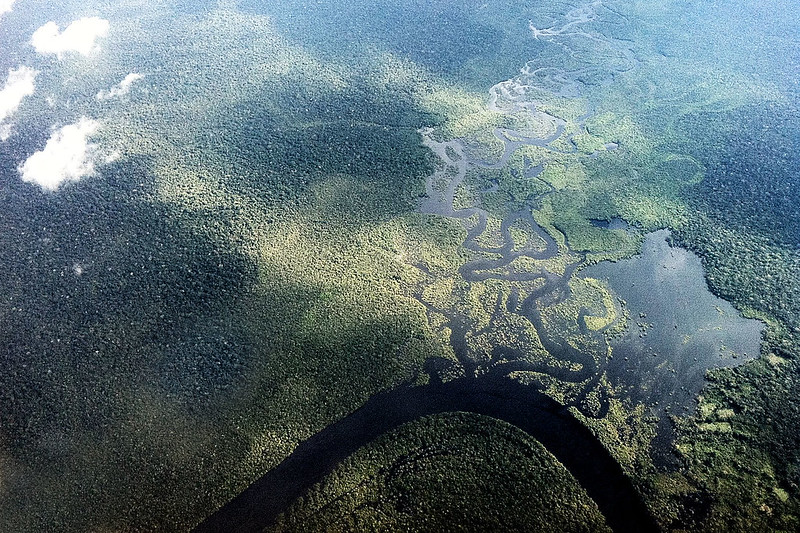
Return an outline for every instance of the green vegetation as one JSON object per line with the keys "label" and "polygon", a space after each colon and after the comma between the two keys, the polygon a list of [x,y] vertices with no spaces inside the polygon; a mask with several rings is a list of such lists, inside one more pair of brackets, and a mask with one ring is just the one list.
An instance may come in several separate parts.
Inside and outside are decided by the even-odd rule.
{"label": "green vegetation", "polygon": [[564,468],[543,446],[512,426],[486,417],[462,413],[454,413],[423,418],[382,436],[353,455],[302,498],[288,509],[271,531],[392,531],[403,530],[426,531],[460,530],[507,531],[608,531],[596,506]]}
{"label": "green vegetation", "polygon": [[[582,28],[616,39],[588,46],[572,35],[560,47],[530,38],[529,21],[558,23],[572,4],[501,1],[488,3],[376,2],[293,2],[217,2],[194,6],[66,3],[41,6],[19,1],[3,24],[0,48],[40,68],[36,91],[14,115],[16,134],[0,146],[0,266],[0,343],[5,355],[0,374],[0,531],[99,530],[178,531],[187,529],[289,455],[298,443],[356,409],[378,391],[426,378],[425,361],[441,363],[430,376],[445,380],[463,377],[471,363],[479,376],[511,353],[528,363],[579,372],[581,363],[556,360],[544,347],[545,334],[589,355],[601,374],[571,384],[541,371],[517,371],[511,376],[566,402],[588,387],[582,400],[597,417],[579,415],[638,484],[665,529],[710,531],[797,530],[800,513],[800,367],[800,198],[797,185],[797,96],[788,94],[752,51],[730,58],[719,50],[748,48],[730,35],[687,46],[686,26],[719,31],[713,10],[677,26],[681,6],[641,1],[611,8]],[[602,529],[602,518],[574,480],[540,445],[505,424],[471,415],[452,414],[418,420],[362,449],[287,512],[278,530],[440,528],[457,524],[495,529],[582,531]],[[509,278],[545,271],[561,276],[573,265],[625,258],[637,252],[643,231],[671,228],[675,241],[701,255],[711,290],[768,324],[762,357],[735,369],[713,371],[694,415],[675,419],[680,469],[659,472],[648,455],[657,422],[601,371],[613,354],[609,340],[629,323],[623,303],[602,283],[573,276],[561,297],[537,303],[545,332],[513,308],[546,283]],[[471,160],[494,164],[505,152],[495,127],[542,139],[554,132],[554,116],[564,121],[564,134],[549,147],[521,147],[500,170],[471,165],[454,207],[480,207],[489,213],[487,229],[475,242],[485,247],[502,245],[501,222],[508,214],[527,210],[559,246],[552,259],[517,258],[509,264],[480,271],[490,279],[466,282],[459,268],[479,258],[498,258],[465,249],[466,228],[458,221],[415,212],[427,178],[440,163],[422,143],[418,129],[433,126],[433,140],[461,139]],[[51,128],[86,115],[103,123],[94,140],[113,161],[98,164],[98,174],[48,196],[19,180],[16,166],[45,144]],[[31,30],[51,19],[63,22],[92,12],[112,20],[112,30],[95,57],[45,63],[28,46]],[[542,65],[581,70],[579,96],[557,96],[558,76],[524,88],[541,113],[489,111],[487,90],[514,75],[533,57]],[[546,244],[525,221],[510,228],[514,251],[541,251]],[[93,96],[133,71],[145,76],[124,100],[98,100]],[[760,50],[785,50],[785,43],[756,27]],[[635,69],[622,73],[620,49],[637,57]],[[598,227],[616,217],[633,225],[629,231]],[[462,354],[451,344],[455,327],[463,329]]]}
{"label": "green vegetation", "polygon": [[[137,35],[133,52],[105,58],[97,73],[79,79],[80,90],[93,97],[63,114],[103,112],[103,130],[97,140],[123,159],[50,198],[17,181],[15,163],[4,166],[4,194],[2,263],[13,273],[3,288],[2,341],[14,364],[2,374],[3,482],[2,530],[34,531],[65,523],[66,529],[185,530],[285,457],[297,443],[356,408],[372,394],[413,378],[427,357],[446,356],[445,344],[429,326],[424,308],[412,296],[428,272],[453,271],[460,262],[456,249],[463,237],[448,221],[414,214],[415,200],[433,166],[415,131],[432,117],[410,101],[406,85],[378,85],[378,67],[366,73],[349,64],[322,61],[279,36],[268,20],[221,9],[197,18],[162,10],[150,20],[135,17],[119,26],[110,47],[132,45],[123,36]],[[121,107],[94,100],[93,95],[118,73],[149,66],[157,67]],[[194,48],[175,55],[183,34],[193,34]],[[24,158],[31,148],[17,147]]]}

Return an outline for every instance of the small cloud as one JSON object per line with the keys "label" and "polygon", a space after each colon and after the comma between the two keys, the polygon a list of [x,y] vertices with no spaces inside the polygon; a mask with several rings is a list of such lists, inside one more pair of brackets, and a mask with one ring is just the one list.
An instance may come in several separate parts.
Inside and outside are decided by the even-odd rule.
{"label": "small cloud", "polygon": [[14,3],[15,3],[15,0],[0,0],[0,16],[11,11]]}
{"label": "small cloud", "polygon": [[57,24],[51,21],[37,29],[32,36],[31,43],[39,54],[56,54],[60,60],[66,52],[75,52],[87,56],[93,51],[99,48],[95,43],[96,39],[107,35],[109,28],[109,21],[96,17],[85,17],[72,22],[61,33]]}
{"label": "small cloud", "polygon": [[105,156],[104,161],[105,164],[110,164],[115,162],[122,158],[122,152],[118,150],[114,150],[114,151]]}
{"label": "small cloud", "polygon": [[125,95],[129,93],[132,84],[144,77],[142,74],[136,73],[130,73],[120,83],[114,86],[108,91],[101,91],[97,93],[96,98],[100,100],[108,99]]}
{"label": "small cloud", "polygon": [[35,90],[34,81],[38,72],[26,66],[21,66],[16,69],[10,69],[8,77],[2,90],[0,90],[0,141],[4,141],[10,136],[11,130],[11,125],[5,122],[17,109],[25,97],[31,95]]}
{"label": "small cloud", "polygon": [[49,191],[56,191],[64,182],[77,181],[84,177],[95,174],[94,161],[98,157],[97,146],[89,142],[89,137],[99,129],[99,122],[83,117],[77,123],[65,126],[55,131],[47,142],[43,150],[35,153],[31,156],[17,169],[24,181],[38,184],[43,189]]}

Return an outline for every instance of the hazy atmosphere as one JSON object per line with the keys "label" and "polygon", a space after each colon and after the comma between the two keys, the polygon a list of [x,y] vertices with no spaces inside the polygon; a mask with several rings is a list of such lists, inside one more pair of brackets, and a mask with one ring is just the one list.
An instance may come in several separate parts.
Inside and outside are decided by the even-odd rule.
{"label": "hazy atmosphere", "polygon": [[614,531],[800,531],[800,4],[789,0],[592,0],[584,2],[495,0],[124,0],[120,2],[0,0],[0,532]]}

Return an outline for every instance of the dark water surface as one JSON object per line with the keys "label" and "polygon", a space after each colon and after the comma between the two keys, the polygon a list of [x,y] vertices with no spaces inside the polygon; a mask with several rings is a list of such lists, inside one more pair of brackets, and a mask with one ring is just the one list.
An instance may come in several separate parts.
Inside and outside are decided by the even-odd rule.
{"label": "dark water surface", "polygon": [[[646,235],[641,255],[614,263],[605,262],[586,268],[581,275],[608,281],[613,291],[625,301],[631,316],[629,326],[623,335],[612,342],[614,358],[608,362],[607,371],[613,382],[626,388],[631,399],[648,405],[666,424],[664,413],[679,415],[689,414],[706,381],[705,376],[709,369],[736,366],[759,355],[764,323],[744,317],[728,302],[713,295],[708,289],[699,257],[689,251],[668,245],[668,230],[661,230]],[[662,443],[668,439],[663,427],[661,433]]]}
{"label": "dark water surface", "polygon": [[521,429],[542,443],[572,474],[596,503],[611,528],[617,532],[639,532],[658,531],[658,527],[628,477],[595,436],[564,407],[534,388],[500,376],[485,376],[479,379],[464,378],[445,383],[436,382],[421,387],[405,386],[375,395],[360,409],[316,434],[298,446],[291,455],[197,527],[195,533],[227,531],[258,532],[273,524],[295,499],[301,496],[333,470],[343,460],[384,433],[423,416],[448,412],[469,412],[488,416],[505,421]]}

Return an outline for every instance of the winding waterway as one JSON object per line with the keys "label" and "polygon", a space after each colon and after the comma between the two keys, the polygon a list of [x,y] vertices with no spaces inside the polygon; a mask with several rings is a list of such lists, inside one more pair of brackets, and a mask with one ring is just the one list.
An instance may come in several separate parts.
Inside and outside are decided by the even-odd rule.
{"label": "winding waterway", "polygon": [[225,531],[258,532],[274,524],[279,515],[295,500],[319,482],[347,457],[379,436],[406,423],[428,415],[458,411],[475,413],[506,421],[526,432],[543,444],[573,475],[597,504],[608,524],[616,532],[642,532],[659,531],[656,524],[633,485],[617,463],[586,427],[573,417],[568,410],[536,389],[499,376],[485,376],[479,380],[464,378],[445,383],[435,382],[425,386],[403,386],[374,396],[362,407],[350,415],[331,425],[299,445],[290,456],[196,528],[194,533],[209,533]]}
{"label": "winding waterway", "polygon": [[[384,433],[423,416],[454,411],[473,412],[509,422],[538,440],[568,469],[597,504],[613,531],[658,531],[658,527],[630,480],[598,439],[568,411],[570,406],[587,417],[603,418],[609,409],[608,392],[601,382],[610,371],[615,381],[639,392],[631,397],[638,401],[656,401],[643,394],[636,374],[620,361],[629,361],[637,343],[616,342],[615,348],[625,355],[613,361],[575,348],[563,334],[546,326],[541,312],[572,297],[569,281],[586,262],[586,255],[570,249],[568,240],[560,245],[531,215],[555,189],[539,177],[552,157],[567,154],[589,159],[597,154],[580,154],[573,138],[585,130],[585,122],[594,115],[589,102],[585,114],[571,121],[543,109],[535,95],[545,93],[556,98],[578,98],[592,85],[603,85],[636,67],[639,61],[626,44],[583,27],[597,19],[602,8],[623,17],[598,0],[569,10],[563,24],[541,29],[530,23],[533,38],[557,44],[574,59],[585,45],[600,50],[603,62],[582,61],[572,70],[531,60],[516,77],[491,87],[488,104],[490,111],[511,116],[526,115],[532,124],[547,125],[535,133],[495,127],[493,134],[504,148],[495,162],[472,155],[470,141],[464,139],[434,140],[433,130],[421,130],[423,143],[441,159],[440,169],[426,180],[426,196],[420,203],[420,212],[459,220],[467,232],[462,246],[471,256],[458,270],[467,284],[493,279],[528,284],[524,293],[513,286],[503,311],[522,316],[534,327],[551,360],[531,361],[513,347],[494,345],[490,361],[479,364],[467,352],[467,328],[461,315],[437,309],[449,322],[451,344],[463,372],[462,377],[443,382],[429,364],[430,384],[423,386],[404,385],[371,397],[361,408],[301,443],[289,457],[197,527],[196,532],[232,531],[260,531],[274,523],[280,513],[333,470],[339,462]],[[525,160],[522,179],[534,180],[547,190],[500,221],[500,242],[485,246],[481,240],[491,215],[480,205],[480,191],[473,205],[458,208],[457,196],[466,183],[469,170],[506,168],[515,152],[525,146],[538,147],[545,155],[538,161]],[[561,405],[535,385],[526,385],[508,377],[519,370],[548,375],[579,390]],[[518,247],[513,240],[510,227],[521,221],[538,245]],[[712,365],[696,365],[691,388],[686,386],[679,400],[690,401],[702,385],[701,371]],[[577,320],[583,334],[603,337],[605,328],[591,332],[586,326],[587,309],[582,307]],[[613,279],[614,264],[592,271],[592,275]],[[560,269],[543,267],[543,262],[558,256],[566,258]],[[510,267],[520,258],[529,258],[527,271]],[[657,381],[659,364],[654,362],[648,380]],[[587,409],[586,395],[595,394],[594,408]],[[603,151],[617,150],[617,143],[607,143]],[[662,304],[670,301],[670,295],[664,292]],[[435,311],[419,297],[430,313]],[[482,193],[496,191],[497,184]]]}
{"label": "winding waterway", "polygon": [[[513,79],[495,85],[489,92],[489,110],[503,114],[526,114],[539,124],[549,124],[549,132],[524,132],[498,127],[492,133],[503,145],[503,152],[497,161],[489,162],[469,156],[465,140],[434,141],[430,130],[421,131],[424,144],[440,158],[443,168],[428,178],[420,212],[461,220],[468,232],[462,247],[479,256],[462,265],[458,272],[468,283],[492,278],[536,283],[523,299],[516,289],[507,300],[507,310],[528,318],[538,332],[542,345],[556,361],[570,363],[565,365],[528,361],[508,347],[496,346],[490,364],[481,369],[466,353],[465,328],[457,316],[449,316],[452,345],[465,377],[443,383],[432,369],[429,386],[404,386],[373,396],[359,410],[331,425],[299,445],[289,457],[197,527],[196,532],[229,531],[260,531],[274,522],[278,515],[353,452],[387,431],[426,415],[455,411],[474,412],[510,422],[540,441],[571,473],[588,492],[615,531],[657,531],[657,526],[628,478],[596,437],[561,405],[534,387],[507,378],[509,373],[520,370],[544,373],[570,383],[583,385],[584,394],[595,388],[602,374],[595,356],[579,351],[563,339],[548,333],[540,314],[539,303],[554,304],[571,296],[568,281],[586,257],[578,253],[560,274],[547,270],[498,272],[522,256],[541,262],[566,252],[531,216],[536,203],[553,191],[552,186],[532,203],[504,218],[501,223],[501,246],[483,246],[478,239],[486,230],[489,213],[479,206],[455,208],[456,195],[471,168],[499,169],[505,167],[516,150],[532,145],[554,154],[578,153],[572,137],[583,130],[591,111],[578,118],[576,128],[568,133],[566,119],[541,110],[529,94],[535,88],[563,96],[575,96],[584,85],[585,69],[570,71],[557,68],[535,68],[532,61]],[[593,19],[592,14],[602,3],[595,2],[568,14],[569,22],[559,30],[533,36],[552,38]],[[517,220],[525,223],[542,245],[517,250],[509,229]],[[537,180],[547,161],[525,162],[524,179]],[[586,415],[604,417],[608,402],[601,398],[600,410]],[[579,396],[572,404],[582,410],[583,403]],[[566,141],[567,149],[553,146],[558,141]],[[607,39],[592,35],[594,41]]]}

